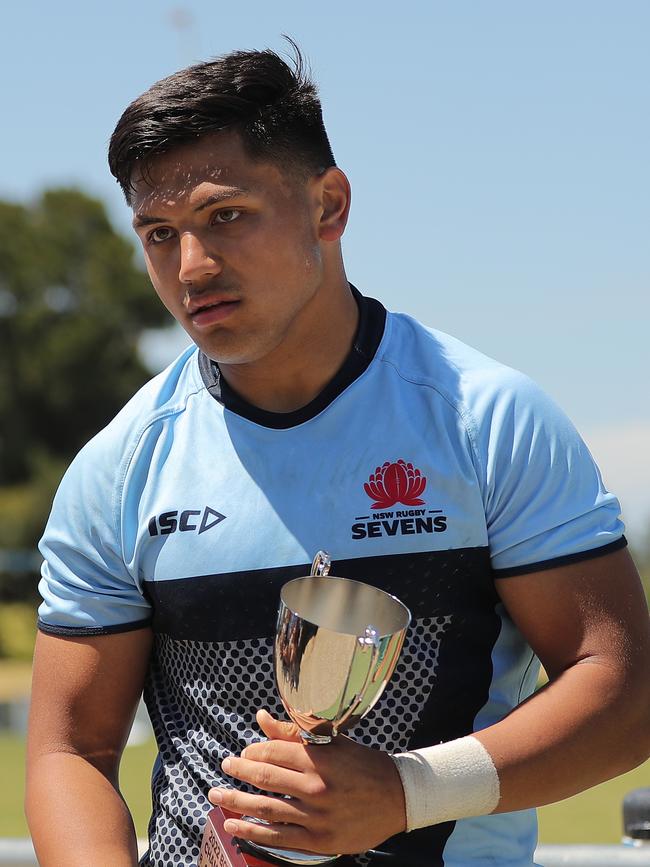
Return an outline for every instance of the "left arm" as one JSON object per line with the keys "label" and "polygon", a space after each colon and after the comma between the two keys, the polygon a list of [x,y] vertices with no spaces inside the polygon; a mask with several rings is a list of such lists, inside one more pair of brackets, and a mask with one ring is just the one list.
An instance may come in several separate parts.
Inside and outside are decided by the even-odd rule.
{"label": "left arm", "polygon": [[[640,764],[650,752],[650,630],[647,607],[636,569],[626,549],[543,572],[497,580],[497,589],[508,612],[549,673],[549,684],[497,723],[475,734],[490,754],[499,776],[500,799],[495,812],[518,810],[563,799]],[[228,832],[264,844],[320,852],[354,853],[372,847],[406,828],[404,796],[395,766],[388,755],[341,737],[328,746],[302,747],[293,725],[279,722],[262,712],[257,720],[271,740],[247,747],[241,758],[232,757],[224,770],[234,777],[264,789],[292,796],[290,801],[222,789],[211,789],[210,799],[232,810],[264,818],[272,824],[264,827],[229,819]]]}
{"label": "left arm", "polygon": [[522,809],[561,800],[642,764],[650,752],[650,625],[647,606],[636,568],[626,548],[614,553],[543,572],[497,580],[497,590],[510,615],[539,658],[549,675],[549,683],[498,723],[476,734],[492,757],[499,774],[501,795],[496,813]]}

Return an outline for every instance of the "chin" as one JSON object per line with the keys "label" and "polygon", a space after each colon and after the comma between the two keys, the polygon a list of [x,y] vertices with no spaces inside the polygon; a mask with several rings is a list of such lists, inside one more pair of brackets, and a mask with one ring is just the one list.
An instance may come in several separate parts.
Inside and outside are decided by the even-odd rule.
{"label": "chin", "polygon": [[223,331],[200,335],[193,334],[192,339],[203,352],[212,360],[222,365],[237,365],[252,364],[261,361],[272,354],[282,344],[285,332],[279,328],[272,333],[262,331],[238,335],[224,329]]}
{"label": "chin", "polygon": [[202,342],[203,344],[196,342],[200,349],[212,360],[219,364],[228,365],[237,365],[253,363],[262,360],[270,351],[261,349],[256,351],[250,347],[227,347],[222,344]]}

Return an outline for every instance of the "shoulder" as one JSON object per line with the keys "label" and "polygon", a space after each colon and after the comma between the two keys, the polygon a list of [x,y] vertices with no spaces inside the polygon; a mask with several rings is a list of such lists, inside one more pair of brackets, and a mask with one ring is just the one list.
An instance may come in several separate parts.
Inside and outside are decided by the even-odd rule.
{"label": "shoulder", "polygon": [[502,474],[517,455],[529,454],[534,445],[537,452],[578,451],[586,457],[587,450],[571,422],[565,414],[535,381],[523,373],[495,360],[446,333],[425,326],[406,314],[389,314],[390,331],[387,332],[382,360],[392,366],[398,376],[422,389],[426,389],[453,410],[456,420],[468,442],[479,477],[485,481],[495,473]]}
{"label": "shoulder", "polygon": [[437,392],[445,400],[466,420],[475,422],[493,414],[497,406],[529,404],[547,400],[542,390],[526,375],[488,356],[451,335],[424,325],[409,315],[391,312],[388,316],[389,331],[381,357],[382,361],[392,366],[397,374],[405,380]]}
{"label": "shoulder", "polygon": [[89,442],[86,448],[96,449],[109,448],[116,443],[121,449],[130,441],[138,438],[149,427],[166,418],[185,412],[192,396],[205,390],[198,369],[197,361],[198,349],[193,346],[188,348],[166,368],[140,388],[113,419]]}
{"label": "shoulder", "polygon": [[149,432],[164,425],[166,421],[186,412],[193,396],[206,390],[198,370],[196,347],[188,347],[174,362],[139,389],[114,418],[81,449],[66,473],[67,481],[83,481],[85,475],[91,476],[95,483],[111,483],[119,485],[137,448]]}

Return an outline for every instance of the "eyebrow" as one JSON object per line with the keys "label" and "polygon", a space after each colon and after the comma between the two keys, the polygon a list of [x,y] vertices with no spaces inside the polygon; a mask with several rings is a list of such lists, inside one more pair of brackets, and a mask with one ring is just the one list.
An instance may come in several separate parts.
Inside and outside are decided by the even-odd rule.
{"label": "eyebrow", "polygon": [[[193,209],[195,213],[200,212],[211,206],[234,198],[245,197],[250,193],[248,189],[237,187],[228,187],[208,197]],[[163,223],[168,221],[169,217],[157,216],[140,213],[134,215],[132,225],[135,228],[157,223]]]}

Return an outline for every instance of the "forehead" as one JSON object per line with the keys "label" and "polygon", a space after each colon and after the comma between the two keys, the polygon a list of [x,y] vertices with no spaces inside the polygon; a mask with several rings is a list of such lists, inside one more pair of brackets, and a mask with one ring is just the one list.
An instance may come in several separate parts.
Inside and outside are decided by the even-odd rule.
{"label": "forehead", "polygon": [[254,159],[245,150],[237,133],[226,131],[202,136],[194,142],[177,146],[168,152],[155,157],[144,167],[136,166],[131,181],[134,189],[131,202],[134,213],[149,212],[156,205],[170,207],[177,204],[192,204],[193,200],[221,190],[225,195],[238,192],[255,195],[290,195],[295,185],[275,164]]}

